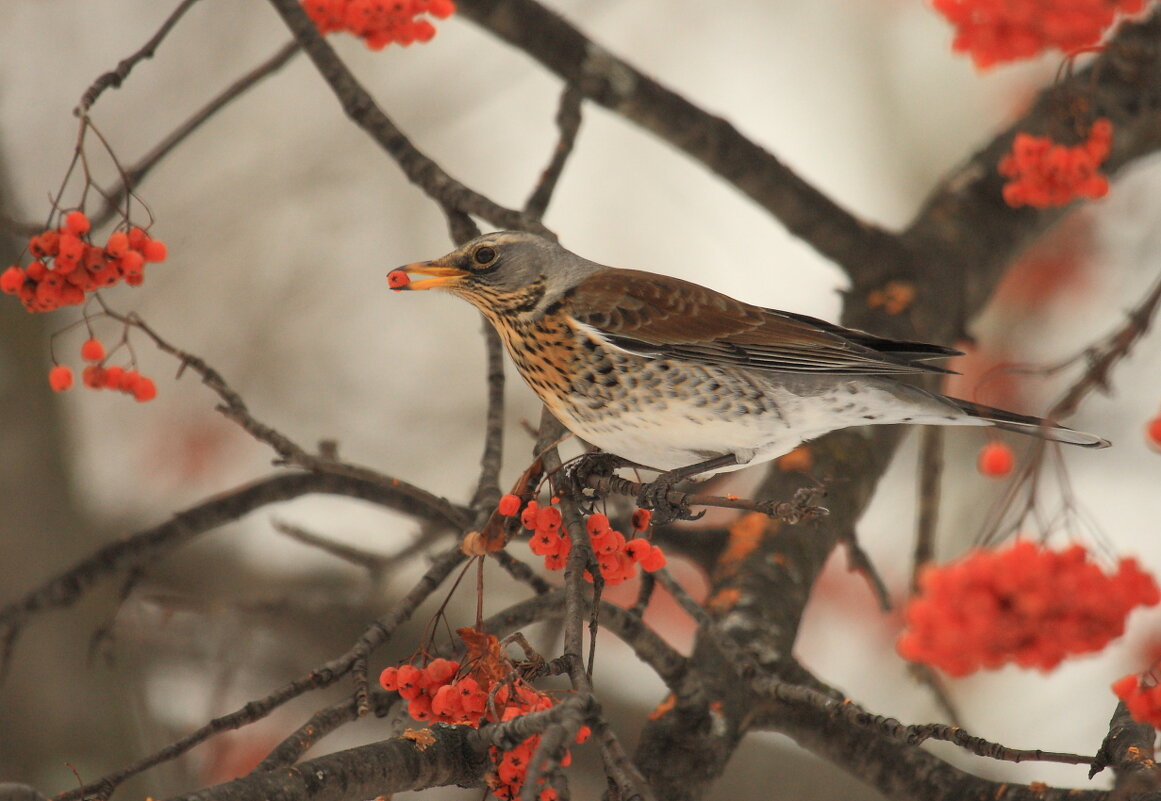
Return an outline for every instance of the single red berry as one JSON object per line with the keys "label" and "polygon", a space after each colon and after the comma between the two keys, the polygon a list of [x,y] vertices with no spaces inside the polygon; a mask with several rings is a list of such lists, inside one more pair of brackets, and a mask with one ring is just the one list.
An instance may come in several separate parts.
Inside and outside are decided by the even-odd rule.
{"label": "single red berry", "polygon": [[133,389],[133,393],[134,397],[137,402],[147,402],[157,397],[157,389],[152,379],[140,375]]}
{"label": "single red berry", "polygon": [[516,514],[520,511],[521,502],[520,498],[513,494],[505,494],[500,499],[497,510],[499,514],[506,516],[511,516]]}
{"label": "single red berry", "polygon": [[84,342],[81,348],[81,355],[84,360],[90,362],[99,362],[105,358],[105,350],[103,345],[99,339],[91,338]]}
{"label": "single red berry", "polygon": [[122,231],[117,231],[110,235],[105,247],[106,253],[111,257],[116,258],[120,258],[125,255],[129,248],[128,235]]}
{"label": "single red berry", "polygon": [[133,393],[137,384],[141,378],[139,372],[135,370],[125,370],[121,376],[119,387],[120,391],[129,393]]}
{"label": "single red berry", "polygon": [[610,529],[610,523],[607,516],[602,513],[594,513],[587,518],[586,523],[586,529],[590,537],[595,537],[600,535]]}
{"label": "single red berry", "polygon": [[17,294],[25,281],[25,273],[23,269],[17,265],[13,265],[6,269],[0,276],[0,290],[7,294]]}
{"label": "single red berry", "polygon": [[644,531],[649,527],[651,519],[651,511],[647,509],[639,508],[631,515],[631,526],[634,531]]}
{"label": "single red berry", "polygon": [[410,278],[408,274],[401,269],[396,269],[388,273],[387,278],[388,284],[391,289],[397,291],[404,289],[410,284]]}
{"label": "single red berry", "polygon": [[88,233],[90,229],[90,222],[86,215],[81,210],[75,210],[70,212],[65,216],[64,223],[64,229],[75,236],[79,237]]}
{"label": "single red berry", "polygon": [[1147,443],[1156,450],[1161,451],[1161,415],[1158,415],[1149,421],[1146,426],[1146,433]]}
{"label": "single red berry", "polygon": [[90,364],[83,369],[82,374],[82,383],[87,387],[93,389],[102,389],[105,385],[105,372],[103,368],[95,364]]}
{"label": "single red berry", "polygon": [[978,471],[985,476],[995,478],[1001,478],[1011,474],[1015,464],[1015,457],[1013,451],[1005,442],[993,441],[988,443],[980,450],[977,461]]}
{"label": "single red berry", "polygon": [[163,241],[151,239],[144,242],[140,252],[146,262],[163,262],[167,257],[167,248]]}
{"label": "single red berry", "polygon": [[63,365],[58,365],[49,370],[49,382],[52,389],[56,392],[63,392],[71,388],[73,384],[74,378],[72,370],[68,367]]}
{"label": "single red berry", "polygon": [[382,671],[379,678],[381,686],[388,691],[393,691],[397,690],[399,685],[398,678],[398,667],[388,667]]}

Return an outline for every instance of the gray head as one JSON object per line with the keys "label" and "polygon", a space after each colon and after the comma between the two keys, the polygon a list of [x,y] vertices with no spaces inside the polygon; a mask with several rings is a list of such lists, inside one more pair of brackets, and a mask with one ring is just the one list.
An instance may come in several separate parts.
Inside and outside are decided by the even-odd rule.
{"label": "gray head", "polygon": [[[448,254],[435,260],[410,264],[391,272],[388,279],[394,289],[442,289],[460,296],[485,311],[515,308],[533,312],[543,310],[586,277],[607,268],[582,258],[545,238],[525,232],[503,231],[481,235]],[[410,282],[409,277],[415,274],[433,277],[425,280]]]}

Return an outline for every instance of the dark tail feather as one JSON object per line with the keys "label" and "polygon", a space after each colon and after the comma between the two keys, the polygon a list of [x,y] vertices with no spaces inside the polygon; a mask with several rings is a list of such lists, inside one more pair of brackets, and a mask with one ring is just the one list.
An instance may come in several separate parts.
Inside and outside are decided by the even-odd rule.
{"label": "dark tail feather", "polygon": [[1110,442],[1096,435],[1074,430],[1041,418],[1020,414],[959,399],[950,399],[970,415],[987,421],[1001,429],[1038,437],[1059,442],[1092,448],[1104,448],[1110,446]]}

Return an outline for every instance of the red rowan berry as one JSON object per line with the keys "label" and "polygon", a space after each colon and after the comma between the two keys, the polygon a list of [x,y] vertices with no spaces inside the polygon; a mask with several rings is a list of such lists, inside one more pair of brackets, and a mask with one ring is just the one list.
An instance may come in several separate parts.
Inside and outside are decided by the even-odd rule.
{"label": "red rowan berry", "polygon": [[147,402],[156,398],[157,394],[157,390],[155,384],[152,379],[140,375],[134,386],[132,393],[137,402]]}
{"label": "red rowan berry", "polygon": [[387,667],[381,673],[379,679],[381,686],[388,691],[396,691],[399,685],[398,678],[398,667]]}
{"label": "red rowan berry", "polygon": [[666,566],[667,560],[662,550],[657,545],[652,545],[648,555],[642,558],[639,563],[642,569],[648,572],[654,572]]}
{"label": "red rowan berry", "polygon": [[6,269],[0,276],[0,290],[7,294],[17,294],[25,281],[25,271],[17,265],[13,265]]}
{"label": "red rowan berry", "polygon": [[105,357],[105,350],[103,345],[99,339],[91,338],[83,343],[80,351],[82,359],[89,362],[101,362]]}
{"label": "red rowan berry", "polygon": [[105,372],[103,368],[94,364],[90,364],[83,369],[82,374],[82,381],[85,386],[92,389],[100,389],[104,387],[105,383]]}
{"label": "red rowan berry", "polygon": [[115,258],[120,258],[125,255],[129,247],[127,234],[122,231],[116,231],[109,236],[105,246],[105,251],[108,256]]}
{"label": "red rowan berry", "polygon": [[610,529],[610,525],[607,515],[600,513],[594,513],[587,518],[586,523],[586,529],[590,537],[596,536]]}
{"label": "red rowan berry", "polygon": [[442,658],[436,658],[426,666],[425,671],[431,683],[437,686],[446,684],[454,677],[460,666],[458,662]]}
{"label": "red rowan berry", "polygon": [[521,499],[517,496],[513,494],[504,494],[501,498],[498,504],[497,510],[499,514],[506,516],[512,516],[519,512],[521,504]]}
{"label": "red rowan berry", "polygon": [[1011,448],[1005,443],[998,441],[992,441],[983,446],[980,451],[977,460],[977,469],[983,475],[988,477],[999,478],[1005,477],[1011,473],[1015,464],[1015,457]]}
{"label": "red rowan berry", "polygon": [[408,274],[401,269],[396,269],[388,273],[387,278],[389,287],[394,290],[400,290],[406,287],[410,284],[410,278]]}
{"label": "red rowan berry", "polygon": [[647,509],[639,508],[633,512],[631,519],[631,526],[633,530],[638,532],[646,530],[649,526],[651,521],[651,511]]}
{"label": "red rowan berry", "polygon": [[39,283],[43,279],[47,272],[47,266],[40,260],[31,262],[25,270],[26,278],[31,281]]}
{"label": "red rowan berry", "polygon": [[84,212],[77,210],[69,212],[65,217],[64,222],[64,228],[71,234],[78,237],[82,236],[88,233],[90,229],[90,222]]}
{"label": "red rowan berry", "polygon": [[1156,450],[1161,450],[1161,414],[1152,419],[1147,423],[1145,431],[1147,442],[1150,446]]}
{"label": "red rowan berry", "polygon": [[155,239],[148,239],[139,250],[145,261],[154,263],[166,261],[167,256],[167,248],[163,241]]}
{"label": "red rowan berry", "polygon": [[66,391],[72,387],[74,379],[72,370],[68,367],[63,365],[56,365],[49,372],[49,383],[54,392],[62,392]]}

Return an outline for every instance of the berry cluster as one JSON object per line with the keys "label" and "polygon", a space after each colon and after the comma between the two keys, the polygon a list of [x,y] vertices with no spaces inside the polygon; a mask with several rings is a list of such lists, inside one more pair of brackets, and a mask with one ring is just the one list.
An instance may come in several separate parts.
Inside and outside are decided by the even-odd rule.
{"label": "berry cluster", "polygon": [[1003,198],[1010,207],[1026,205],[1041,208],[1064,205],[1080,197],[1099,198],[1108,193],[1108,178],[1098,171],[1109,153],[1112,137],[1112,123],[1103,117],[1093,123],[1085,140],[1073,146],[1058,144],[1049,137],[1039,137],[1021,132],[1016,135],[1011,152],[1002,158],[998,166],[999,173],[1010,180],[1003,187]]}
{"label": "berry cluster", "polygon": [[1113,692],[1126,706],[1133,719],[1139,722],[1151,725],[1155,728],[1161,728],[1161,686],[1154,683],[1147,686],[1143,685],[1137,674],[1131,674],[1123,677],[1112,684],[1111,688]]}
{"label": "berry cluster", "polygon": [[[586,519],[585,525],[603,580],[610,585],[615,585],[635,577],[637,564],[648,573],[666,566],[666,558],[661,549],[642,536],[629,539],[621,532],[612,528],[607,515],[595,512]],[[522,526],[533,532],[529,545],[534,554],[544,557],[545,567],[550,570],[564,569],[571,546],[571,538],[564,528],[561,512],[551,504],[542,507],[533,499],[520,514]],[[635,532],[644,532],[649,526],[651,512],[639,508],[632,516],[631,525]],[[519,507],[519,499],[512,494],[501,498],[500,514],[515,514]],[[591,581],[591,575],[586,570],[585,577]]]}
{"label": "berry cluster", "polygon": [[979,473],[990,478],[1003,478],[1011,473],[1015,465],[1015,456],[1010,446],[1003,442],[996,440],[989,442],[982,447],[977,458],[977,468]]}
{"label": "berry cluster", "polygon": [[[147,402],[156,398],[157,390],[154,381],[135,370],[117,366],[104,366],[106,355],[105,348],[99,339],[91,338],[84,342],[81,348],[81,358],[89,363],[82,372],[82,384],[91,389],[106,389],[117,390],[133,396],[138,402]],[[49,382],[52,389],[57,392],[68,391],[74,384],[74,377],[72,369],[64,365],[55,365],[49,372]]]}
{"label": "berry cluster", "polygon": [[455,12],[454,0],[303,0],[303,7],[322,34],[340,31],[347,31],[363,39],[369,49],[379,50],[394,42],[405,46],[415,42],[427,42],[435,35],[436,29],[429,20],[416,18],[425,13],[444,20]]}
{"label": "berry cluster", "polygon": [[1156,582],[1132,558],[1121,559],[1116,572],[1109,576],[1088,559],[1086,548],[1077,544],[1057,553],[1024,539],[1001,551],[976,550],[953,564],[926,567],[920,577],[920,590],[905,609],[906,629],[896,644],[903,658],[932,665],[953,676],[963,676],[982,668],[995,669],[1009,662],[1046,671],[1055,668],[1066,656],[1097,651],[1123,633],[1126,615],[1137,605],[1156,605],[1161,599]]}
{"label": "berry cluster", "polygon": [[66,214],[60,227],[46,230],[30,239],[28,249],[34,260],[26,267],[12,265],[0,275],[0,291],[18,296],[29,312],[45,312],[69,305],[80,305],[85,301],[86,293],[113,286],[122,281],[132,286],[142,284],[145,263],[165,261],[167,253],[163,241],[152,239],[139,226],[113,232],[103,247],[92,244],[90,237],[90,221],[82,211],[75,210]]}
{"label": "berry cluster", "polygon": [[1130,14],[1142,11],[1146,0],[933,0],[933,7],[957,28],[952,48],[956,51],[969,53],[978,68],[986,68],[998,63],[1030,58],[1052,48],[1068,53],[1097,44],[1117,13]]}
{"label": "berry cluster", "polygon": [[[532,712],[550,709],[555,703],[552,698],[517,676],[513,664],[506,659],[496,637],[461,628],[460,632],[468,646],[471,667],[466,669],[458,662],[441,658],[433,659],[423,668],[409,664],[387,668],[380,674],[380,682],[384,689],[395,692],[408,701],[408,712],[416,721],[439,722],[477,727],[484,721],[494,722],[507,721]],[[539,735],[535,735],[506,751],[492,746],[489,754],[495,769],[485,777],[489,787],[498,799],[515,799],[519,797],[534,753],[540,741]],[[582,726],[576,736],[576,743],[584,743],[591,733],[587,726]],[[540,793],[540,801],[553,801],[557,795],[553,789],[547,788]],[[561,763],[566,767],[571,760],[567,751]]]}

